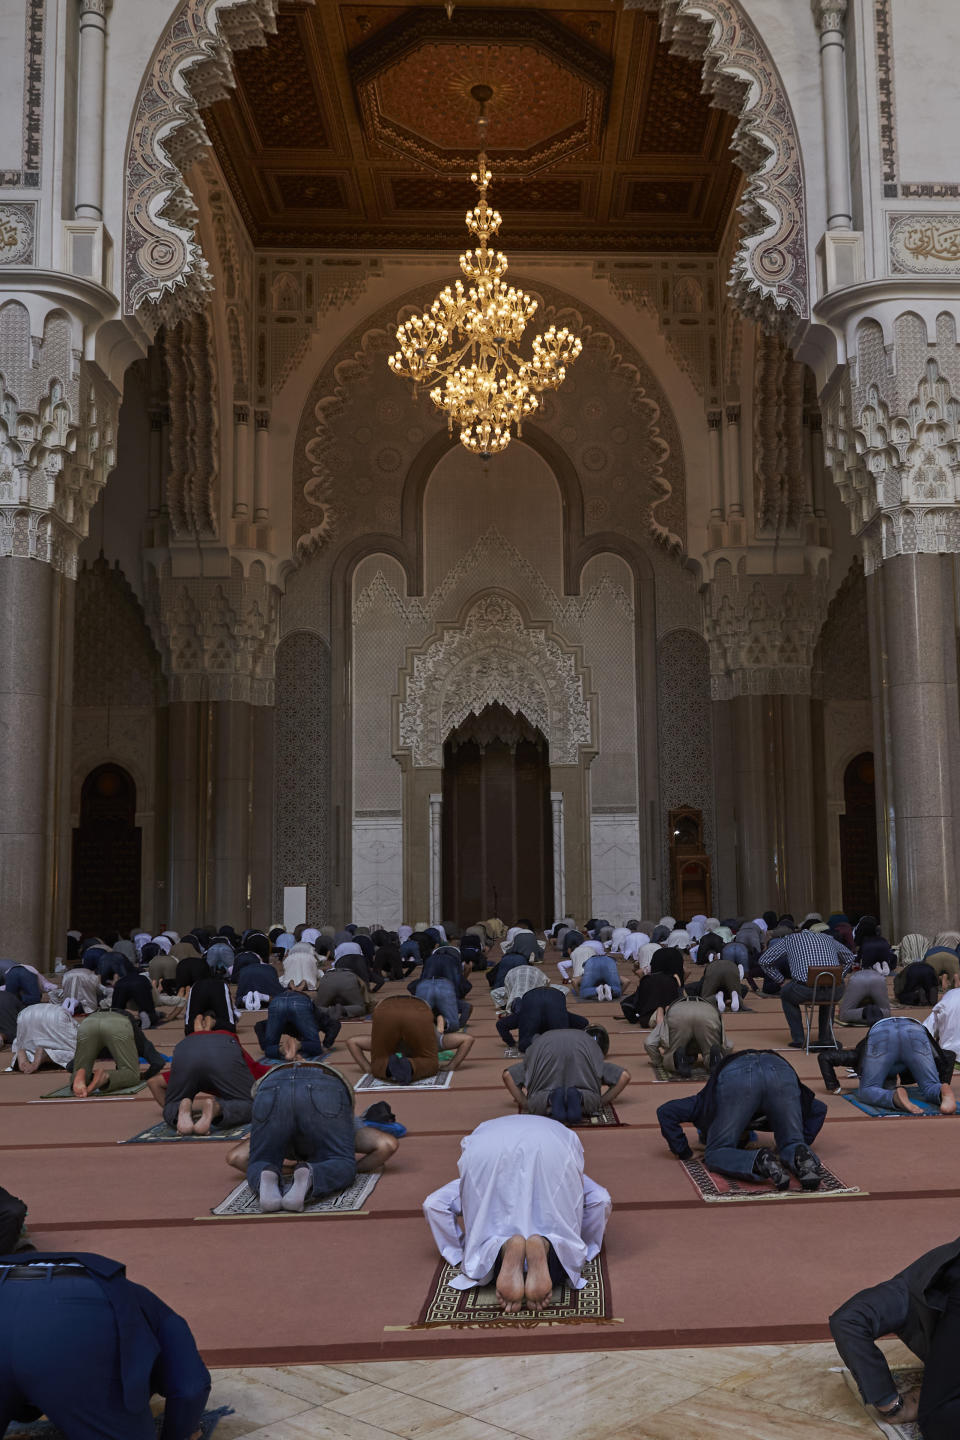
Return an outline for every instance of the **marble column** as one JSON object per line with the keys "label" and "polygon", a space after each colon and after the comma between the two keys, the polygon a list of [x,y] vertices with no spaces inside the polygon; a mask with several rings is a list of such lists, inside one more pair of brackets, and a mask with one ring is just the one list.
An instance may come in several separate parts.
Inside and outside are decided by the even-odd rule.
{"label": "marble column", "polygon": [[251,923],[262,928],[280,916],[273,915],[274,793],[274,727],[275,713],[273,705],[251,706],[252,774],[251,807],[250,866],[251,870],[250,909]]}
{"label": "marble column", "polygon": [[79,23],[79,48],[77,94],[77,137],[76,218],[99,221],[103,219],[103,167],[104,89],[106,34],[106,0],[81,0]]}
{"label": "marble column", "polygon": [[722,411],[711,409],[708,413],[709,439],[711,520],[722,520],[724,516],[724,472],[722,450]]}
{"label": "marble column", "polygon": [[443,801],[442,793],[431,793],[429,797],[430,858],[429,918],[432,925],[442,920],[442,823]]}
{"label": "marble column", "polygon": [[0,630],[0,735],[3,743],[0,764],[0,908],[5,955],[45,968],[64,947],[69,901],[69,747],[74,583],[47,564],[31,558],[7,557],[0,559],[0,612],[7,620]]}
{"label": "marble column", "polygon": [[814,0],[813,7],[819,34],[824,126],[828,230],[851,229],[853,225],[845,48],[845,33],[847,0]]}
{"label": "marble column", "polygon": [[211,824],[212,849],[210,858],[211,892],[208,902],[208,918],[219,924],[231,923],[240,931],[250,923],[252,879],[250,846],[253,793],[252,747],[253,743],[252,706],[242,702],[220,701],[212,703]]}
{"label": "marble column", "polygon": [[958,853],[956,821],[960,813],[960,717],[958,713],[957,600],[956,556],[915,554],[890,557],[867,580],[868,607],[873,635],[872,661],[876,656],[875,753],[879,783],[878,812],[882,812],[880,870],[887,873],[891,910],[890,922],[895,936],[914,931],[933,936],[938,930],[957,927],[958,909]]}
{"label": "marble column", "polygon": [[160,917],[161,923],[171,925],[181,932],[209,918],[204,913],[207,892],[206,879],[206,825],[209,765],[207,707],[199,701],[175,701],[168,706],[169,846],[168,915]]}
{"label": "marble column", "polygon": [[553,900],[554,912],[553,917],[554,923],[565,917],[564,824],[563,801],[563,792],[551,790],[551,798],[554,890]]}

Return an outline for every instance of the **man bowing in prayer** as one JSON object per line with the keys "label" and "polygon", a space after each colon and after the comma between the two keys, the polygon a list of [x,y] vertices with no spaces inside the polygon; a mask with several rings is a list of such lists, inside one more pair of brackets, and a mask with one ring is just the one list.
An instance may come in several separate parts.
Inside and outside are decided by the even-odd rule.
{"label": "man bowing in prayer", "polygon": [[612,1205],[610,1194],[584,1174],[583,1147],[577,1135],[557,1122],[542,1116],[520,1115],[486,1120],[461,1141],[459,1178],[427,1196],[422,1208],[442,1257],[461,1271],[449,1283],[455,1290],[494,1282],[503,1311],[516,1314],[524,1306],[537,1311],[548,1303],[554,1285],[568,1283],[574,1290],[583,1288],[582,1267],[599,1254]]}

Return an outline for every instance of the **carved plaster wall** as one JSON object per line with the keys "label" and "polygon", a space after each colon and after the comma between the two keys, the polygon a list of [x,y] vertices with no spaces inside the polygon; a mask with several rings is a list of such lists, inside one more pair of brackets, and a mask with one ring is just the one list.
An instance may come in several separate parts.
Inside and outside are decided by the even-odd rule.
{"label": "carved plaster wall", "polygon": [[826,407],[824,439],[828,464],[850,513],[852,530],[861,537],[867,575],[892,555],[920,553],[957,553],[960,549],[960,354],[954,317],[945,312],[938,317],[933,338],[921,316],[907,311],[890,325],[891,344],[878,321],[866,320],[857,327],[855,356],[830,396]]}
{"label": "carved plaster wall", "polygon": [[810,694],[813,654],[827,604],[828,580],[825,560],[815,574],[750,574],[742,562],[736,571],[726,559],[717,563],[712,584],[705,588],[705,628],[710,651],[711,694],[718,701],[741,695]]}

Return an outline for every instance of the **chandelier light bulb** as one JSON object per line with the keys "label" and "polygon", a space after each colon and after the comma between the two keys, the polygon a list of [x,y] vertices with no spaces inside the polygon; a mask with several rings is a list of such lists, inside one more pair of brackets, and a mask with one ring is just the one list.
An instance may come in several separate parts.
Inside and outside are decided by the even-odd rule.
{"label": "chandelier light bulb", "polygon": [[[463,447],[485,460],[505,450],[514,434],[520,437],[523,418],[538,409],[538,393],[561,386],[568,367],[580,355],[583,342],[566,327],[553,325],[533,339],[531,359],[525,359],[515,350],[538,307],[537,299],[502,281],[509,264],[505,253],[488,249],[488,238],[498,232],[503,217],[488,205],[486,192],[493,178],[481,150],[477,169],[470,177],[480,194],[477,203],[465,216],[466,227],[478,240],[478,246],[459,255],[459,268],[470,284],[467,290],[460,279],[443,287],[427,311],[402,323],[395,333],[400,349],[387,360],[392,372],[419,385],[430,385],[430,400],[446,415],[451,436],[456,426]],[[482,111],[490,93],[488,87],[476,86],[474,92]]]}

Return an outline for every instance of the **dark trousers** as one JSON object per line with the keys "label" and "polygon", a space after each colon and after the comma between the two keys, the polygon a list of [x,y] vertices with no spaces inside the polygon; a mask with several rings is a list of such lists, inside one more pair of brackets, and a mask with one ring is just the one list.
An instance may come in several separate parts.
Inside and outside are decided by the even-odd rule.
{"label": "dark trousers", "polygon": [[0,1436],[13,1419],[28,1420],[43,1412],[71,1440],[155,1440],[156,1432],[146,1393],[141,1408],[133,1412],[126,1410],[121,1385],[120,1351],[113,1308],[97,1281],[79,1271],[76,1276],[21,1280],[8,1277],[0,1287],[0,1312],[4,1342],[0,1350]]}
{"label": "dark trousers", "polygon": [[356,1170],[352,1096],[342,1080],[318,1067],[297,1065],[275,1071],[261,1081],[254,1098],[247,1179],[249,1187],[257,1194],[264,1170],[281,1174],[285,1158],[297,1159],[311,1167],[313,1194],[322,1195],[342,1190],[354,1181]]}
{"label": "dark trousers", "polygon": [[918,1419],[923,1440],[955,1440],[960,1432],[960,1371],[956,1362],[960,1341],[960,1278],[952,1276],[946,1306],[935,1328],[925,1366],[920,1395]]}
{"label": "dark trousers", "polygon": [[7,970],[4,980],[4,988],[8,994],[15,996],[21,1007],[40,1003],[43,997],[41,987],[37,976],[23,966],[17,965]]}
{"label": "dark trousers", "polygon": [[800,1084],[791,1066],[779,1056],[762,1053],[744,1054],[720,1073],[716,1089],[717,1110],[706,1137],[705,1162],[708,1168],[740,1178],[750,1178],[757,1152],[741,1148],[740,1141],[755,1116],[762,1112],[768,1117],[781,1159],[792,1168],[797,1147],[804,1143]]}
{"label": "dark trousers", "polygon": [[[814,997],[811,987],[794,980],[789,980],[781,987],[780,994],[782,1008],[788,1024],[792,1042],[804,1043],[805,1037],[801,1007]],[[829,1005],[818,1005],[819,1030],[818,1037],[819,1043],[832,1044],[829,1030]],[[837,986],[835,998],[839,1001],[843,993],[843,986]]]}
{"label": "dark trousers", "polygon": [[301,1039],[303,1058],[316,1059],[323,1057],[325,1047],[330,1048],[341,1027],[340,1022],[323,1012],[325,1019],[324,1035],[321,1041],[318,1011],[306,994],[288,991],[271,999],[265,1021],[257,1022],[254,1028],[263,1052],[268,1059],[280,1059],[279,1042],[281,1035],[288,1030]]}
{"label": "dark trousers", "polygon": [[[552,1245],[548,1241],[547,1246],[547,1261],[550,1278],[554,1286],[569,1284],[569,1278]],[[495,1283],[502,1267],[503,1251],[501,1250],[495,1262],[490,1283]]]}

